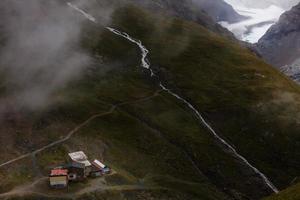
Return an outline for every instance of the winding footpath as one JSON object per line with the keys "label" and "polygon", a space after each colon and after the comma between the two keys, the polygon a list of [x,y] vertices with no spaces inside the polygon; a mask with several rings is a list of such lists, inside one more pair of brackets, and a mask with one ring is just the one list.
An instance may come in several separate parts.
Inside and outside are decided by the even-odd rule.
{"label": "winding footpath", "polygon": [[[278,193],[279,191],[269,179],[259,170],[248,161],[245,157],[238,153],[236,149],[231,145],[227,142],[219,135],[216,132],[212,127],[204,118],[198,110],[188,101],[179,95],[169,89],[161,82],[160,83],[160,88],[176,98],[190,108],[194,113],[200,121],[213,135],[216,139],[220,142],[229,150],[239,159],[250,168],[258,175],[261,177],[264,182],[274,193]],[[141,66],[146,69],[149,70],[151,77],[155,77],[159,78],[154,72],[151,68],[150,63],[147,62],[147,57],[149,53],[149,50],[143,45],[141,41],[134,38],[130,36],[126,33],[110,27],[106,27],[109,31],[117,35],[126,39],[132,43],[138,46],[141,52]],[[75,5],[69,2],[68,5],[80,13],[89,20],[94,23],[97,23],[97,20],[92,16],[81,9],[79,8]]]}
{"label": "winding footpath", "polygon": [[[68,191],[63,193],[63,194],[50,191],[46,191],[40,188],[39,185],[43,184],[47,181],[48,177],[42,177],[29,184],[20,186],[8,192],[0,194],[0,199],[7,199],[13,197],[17,197],[33,195],[37,195],[39,200],[44,198],[59,199],[63,198],[70,199],[77,199],[77,197],[81,197],[85,194],[100,191],[127,191],[150,190],[159,190],[164,189],[163,187],[145,186],[146,185],[134,184],[109,185],[107,184],[104,177],[99,178],[97,179],[93,179],[89,181],[89,187],[82,187],[77,191],[73,193]],[[115,173],[108,175],[109,176],[115,175]]]}
{"label": "winding footpath", "polygon": [[71,139],[73,135],[77,132],[82,128],[95,119],[98,118],[106,116],[112,113],[120,106],[130,104],[137,103],[149,100],[150,99],[157,96],[161,91],[160,89],[153,94],[149,96],[135,100],[122,102],[118,104],[114,105],[111,106],[111,107],[108,111],[99,113],[91,116],[85,121],[80,124],[73,129],[63,138],[53,142],[36,150],[22,155],[10,160],[0,164],[0,168],[7,166],[15,162],[19,161],[28,157],[34,156],[39,153],[53,147],[63,143]]}
{"label": "winding footpath", "polygon": [[68,133],[68,135],[62,139],[55,141],[41,148],[34,151],[20,156],[13,159],[0,164],[0,168],[4,167],[8,165],[23,159],[37,154],[45,150],[57,145],[65,142],[71,138],[77,131],[86,125],[91,121],[96,118],[110,114],[115,110],[115,109],[114,105],[109,111],[99,114],[97,114],[92,116],[84,122],[76,127]]}

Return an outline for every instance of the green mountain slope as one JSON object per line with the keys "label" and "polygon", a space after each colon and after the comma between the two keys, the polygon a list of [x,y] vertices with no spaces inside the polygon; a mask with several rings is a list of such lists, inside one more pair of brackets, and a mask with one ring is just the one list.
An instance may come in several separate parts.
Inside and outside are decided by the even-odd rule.
{"label": "green mountain slope", "polygon": [[[211,200],[234,199],[259,199],[271,194],[271,190],[255,172],[237,158],[203,126],[192,111],[185,105],[159,87],[158,80],[150,78],[149,73],[140,67],[140,51],[135,45],[99,26],[87,23],[82,39],[82,46],[94,54],[94,63],[87,69],[84,76],[53,95],[57,101],[51,107],[41,111],[32,113],[24,111],[10,114],[14,116],[2,122],[0,151],[8,153],[0,154],[0,158],[3,162],[43,147],[53,141],[62,140],[56,144],[7,165],[0,165],[0,198],[23,199],[27,194],[29,199],[69,199],[75,197],[79,199],[207,199]],[[261,171],[267,175],[276,186],[283,188],[299,174],[299,133],[299,124],[297,120],[300,108],[298,104],[300,95],[298,86],[275,70],[238,45],[217,35],[194,23],[150,14],[136,7],[128,6],[115,11],[111,26],[127,32],[132,36],[141,40],[150,51],[149,60],[165,84],[187,99],[202,113],[215,130]],[[49,169],[65,162],[67,151],[83,150],[92,158],[104,159],[117,173],[100,180],[93,180],[73,185],[66,191],[54,191],[49,189],[43,176],[47,176]],[[29,184],[36,181],[34,185]]]}
{"label": "green mountain slope", "polygon": [[285,190],[284,190],[277,195],[273,195],[267,198],[264,199],[267,200],[296,200],[300,199],[300,185],[298,184],[296,185],[291,187]]}
{"label": "green mountain slope", "polygon": [[[155,31],[147,30],[151,25],[147,24],[143,26],[145,30],[127,28],[139,25],[139,21],[133,16],[124,15],[120,17],[121,21],[119,27],[137,38],[142,38],[143,43],[151,50],[150,58],[153,65],[158,67],[159,72],[169,85],[192,102],[202,111],[217,130],[230,141],[248,158],[257,164],[260,169],[265,169],[275,181],[276,185],[285,185],[298,175],[297,165],[299,161],[299,155],[296,150],[299,146],[299,140],[297,116],[299,112],[299,88],[292,82],[280,73],[264,63],[246,50],[207,31],[193,24],[184,24],[179,20],[165,22],[166,29]],[[128,22],[137,24],[130,26]],[[155,30],[155,28],[148,29]]]}

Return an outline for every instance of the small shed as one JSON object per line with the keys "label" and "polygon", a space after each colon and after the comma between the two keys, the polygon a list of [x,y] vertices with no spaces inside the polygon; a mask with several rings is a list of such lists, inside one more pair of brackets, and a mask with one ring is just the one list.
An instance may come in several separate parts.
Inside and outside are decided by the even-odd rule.
{"label": "small shed", "polygon": [[94,162],[96,161],[92,162],[92,170],[90,176],[93,177],[99,177],[103,175],[102,170],[101,166],[100,168],[99,165],[98,165]]}
{"label": "small shed", "polygon": [[93,167],[93,169],[98,169],[101,173],[102,174],[107,174],[111,173],[111,169],[107,166],[98,160],[95,159],[92,163]]}
{"label": "small shed", "polygon": [[80,151],[71,153],[68,154],[73,164],[75,163],[76,164],[80,164],[84,166],[84,171],[85,177],[89,176],[92,169],[92,165],[88,159],[88,158],[84,152],[83,151]]}
{"label": "small shed", "polygon": [[66,188],[68,185],[68,170],[64,169],[52,169],[49,176],[50,187],[55,188]]}

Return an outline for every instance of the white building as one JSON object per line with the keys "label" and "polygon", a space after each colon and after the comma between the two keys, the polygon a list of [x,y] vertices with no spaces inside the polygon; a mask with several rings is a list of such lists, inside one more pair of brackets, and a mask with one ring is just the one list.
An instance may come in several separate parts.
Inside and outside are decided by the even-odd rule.
{"label": "white building", "polygon": [[79,164],[84,165],[85,170],[84,174],[86,175],[84,176],[89,176],[92,169],[92,165],[88,159],[88,158],[84,152],[83,151],[80,151],[71,153],[68,154],[72,162],[75,163]]}

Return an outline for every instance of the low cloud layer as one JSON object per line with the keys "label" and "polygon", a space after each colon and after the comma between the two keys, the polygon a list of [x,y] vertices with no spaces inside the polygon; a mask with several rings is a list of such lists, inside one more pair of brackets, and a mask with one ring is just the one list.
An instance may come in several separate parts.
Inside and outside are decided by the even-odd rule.
{"label": "low cloud layer", "polygon": [[272,5],[279,7],[285,10],[289,10],[290,8],[294,6],[300,2],[300,0],[258,0],[225,0],[225,1],[234,6],[245,6],[249,8],[267,8],[271,6]]}
{"label": "low cloud layer", "polygon": [[[51,103],[51,95],[57,90],[63,87],[70,81],[80,76],[82,72],[89,64],[91,60],[88,54],[81,49],[79,43],[83,25],[86,20],[69,8],[64,1],[48,0],[28,0],[24,1],[16,0],[3,0],[0,2],[1,12],[1,18],[0,27],[1,32],[4,36],[4,45],[0,50],[0,68],[2,76],[2,85],[5,89],[5,97],[0,98],[1,109],[5,109],[10,106],[34,109],[46,106]],[[80,1],[80,6],[90,6],[90,1]],[[74,2],[79,4],[79,1]]]}

